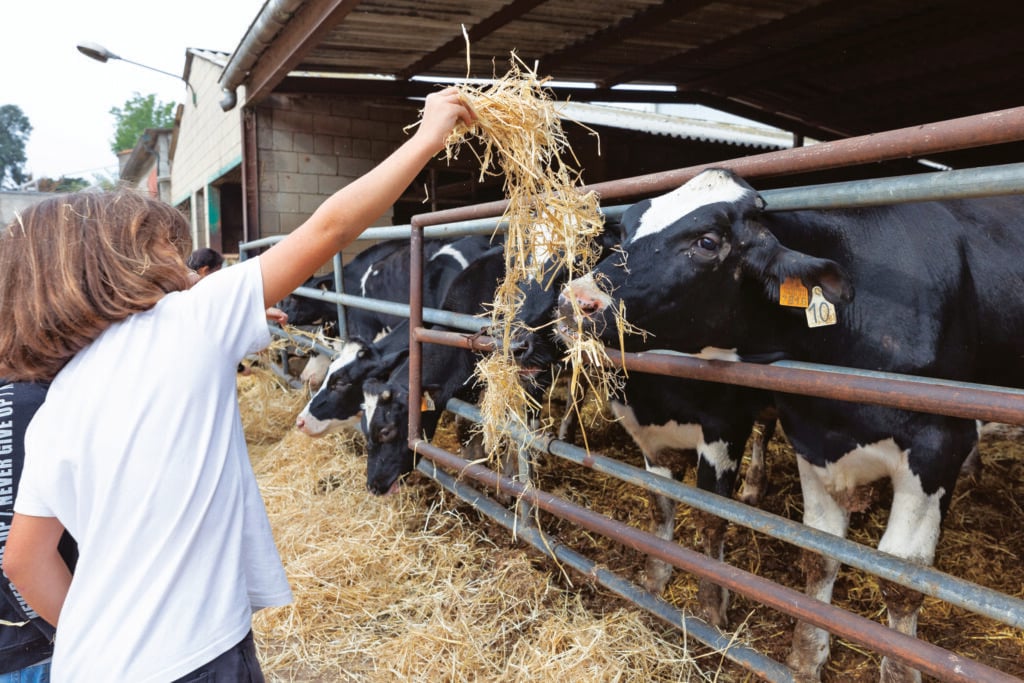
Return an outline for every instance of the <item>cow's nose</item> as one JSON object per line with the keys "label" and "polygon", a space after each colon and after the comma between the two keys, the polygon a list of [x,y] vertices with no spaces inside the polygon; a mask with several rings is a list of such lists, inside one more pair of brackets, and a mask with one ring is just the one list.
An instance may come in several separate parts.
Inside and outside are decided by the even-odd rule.
{"label": "cow's nose", "polygon": [[597,297],[582,289],[570,287],[560,293],[558,303],[560,313],[565,316],[572,316],[575,312],[572,302],[575,301],[575,308],[585,315],[589,315],[601,311],[603,307],[602,301]]}
{"label": "cow's nose", "polygon": [[295,425],[297,429],[302,430],[305,426],[305,419],[300,416],[296,418],[296,420]]}

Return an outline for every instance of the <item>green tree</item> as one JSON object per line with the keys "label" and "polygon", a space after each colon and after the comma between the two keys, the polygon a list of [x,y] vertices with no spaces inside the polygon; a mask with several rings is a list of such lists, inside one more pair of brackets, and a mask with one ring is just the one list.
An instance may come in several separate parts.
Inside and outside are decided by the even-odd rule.
{"label": "green tree", "polygon": [[158,101],[155,94],[143,96],[136,91],[131,99],[125,102],[123,107],[114,107],[109,111],[116,119],[115,135],[111,142],[111,149],[115,154],[134,147],[147,128],[169,128],[173,126],[175,103],[163,103]]}
{"label": "green tree", "polygon": [[57,179],[43,177],[38,179],[37,187],[40,192],[74,192],[90,187],[90,183],[85,179],[78,177],[70,177],[62,176]]}
{"label": "green tree", "polygon": [[29,119],[17,105],[0,105],[0,188],[7,187],[16,187],[29,179],[23,168],[26,161],[25,146],[32,129]]}

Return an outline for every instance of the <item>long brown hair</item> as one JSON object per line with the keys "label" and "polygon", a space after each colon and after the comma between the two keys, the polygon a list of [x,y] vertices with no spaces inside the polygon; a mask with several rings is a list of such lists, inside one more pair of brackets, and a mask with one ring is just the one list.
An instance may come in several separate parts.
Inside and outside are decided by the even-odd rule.
{"label": "long brown hair", "polygon": [[0,232],[0,376],[16,381],[50,381],[75,354],[99,336],[108,326],[133,314],[150,309],[167,293],[187,289],[191,283],[185,260],[190,250],[189,225],[176,208],[131,190],[123,189],[111,192],[81,192],[50,198],[27,209]]}

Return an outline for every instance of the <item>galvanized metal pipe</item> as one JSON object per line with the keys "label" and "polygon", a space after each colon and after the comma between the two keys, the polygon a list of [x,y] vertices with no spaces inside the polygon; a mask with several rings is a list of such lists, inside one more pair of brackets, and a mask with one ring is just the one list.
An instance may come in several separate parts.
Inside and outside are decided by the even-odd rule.
{"label": "galvanized metal pipe", "polygon": [[[299,287],[293,292],[308,298],[338,303],[353,307],[406,318],[410,317],[410,305],[401,303],[363,297],[359,295],[349,294],[340,294],[307,287]],[[452,312],[441,309],[423,308],[423,319],[431,323],[444,325],[473,332],[486,328],[490,323],[486,320],[469,315]]]}
{"label": "galvanized metal pipe", "polygon": [[283,339],[287,339],[295,345],[313,350],[332,358],[337,351],[324,345],[312,339],[302,336],[293,335],[285,329],[273,324],[269,324],[268,327],[272,335]]}
{"label": "galvanized metal pipe", "polygon": [[418,225],[414,217],[410,238],[410,281],[409,300],[410,304],[409,327],[409,407],[407,421],[409,439],[419,438],[422,433],[422,415],[420,409],[420,398],[422,394],[422,346],[416,336],[416,331],[423,326],[422,286],[423,282],[423,262],[424,258],[423,247],[424,239],[422,226]]}
{"label": "galvanized metal pipe", "polygon": [[[343,265],[341,255],[337,253],[332,257],[333,271],[333,279],[335,287],[335,292],[340,294],[344,293],[343,274]],[[348,339],[346,307],[340,301],[336,301],[337,327],[337,334],[340,339]]]}
{"label": "galvanized metal pipe", "polygon": [[999,195],[1024,193],[1024,162],[982,168],[947,171],[836,183],[763,191],[759,193],[767,204],[766,210],[776,212],[803,209],[829,209],[874,206],[913,202],[971,198]]}
{"label": "galvanized metal pipe", "polygon": [[524,541],[543,554],[556,560],[560,566],[568,567],[593,580],[602,586],[659,618],[672,627],[681,629],[688,635],[703,643],[762,679],[776,683],[792,683],[793,677],[789,668],[757,651],[739,644],[702,620],[687,615],[664,600],[576,552],[535,527],[523,525],[521,516],[517,516],[482,492],[458,480],[439,468],[430,460],[423,458],[417,462],[417,469],[476,510],[505,527],[516,539]]}
{"label": "galvanized metal pipe", "polygon": [[752,598],[772,608],[892,657],[922,672],[946,681],[1020,683],[1016,678],[978,662],[964,658],[934,645],[895,631],[876,622],[850,613],[763,578],[736,568],[554,496],[502,476],[482,465],[471,463],[425,441],[412,437],[410,432],[409,448],[446,468],[507,494],[521,498],[548,512],[588,530],[620,542],[638,551],[663,559],[679,568],[712,580],[719,585]]}

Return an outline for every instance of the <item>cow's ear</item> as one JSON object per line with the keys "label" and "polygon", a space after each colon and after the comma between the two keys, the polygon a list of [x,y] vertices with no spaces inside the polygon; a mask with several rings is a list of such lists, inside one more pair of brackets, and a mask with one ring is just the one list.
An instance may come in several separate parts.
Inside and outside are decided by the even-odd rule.
{"label": "cow's ear", "polygon": [[441,387],[435,384],[427,384],[422,387],[421,396],[421,411],[433,411],[440,408],[436,405],[435,397],[439,394]]}
{"label": "cow's ear", "polygon": [[421,404],[420,408],[421,412],[428,412],[436,410],[436,405],[430,391],[423,391],[421,397]]}
{"label": "cow's ear", "polygon": [[[601,239],[604,246],[611,248],[620,244],[625,241],[626,236],[625,219],[624,215],[613,218],[606,217]],[[625,213],[629,214],[629,209]]]}
{"label": "cow's ear", "polygon": [[801,281],[807,288],[809,292],[816,287],[820,287],[825,298],[834,304],[852,301],[854,294],[854,289],[844,269],[837,263],[829,259],[815,257],[789,249],[775,242],[772,249],[772,255],[762,275],[762,281],[770,301],[779,301],[781,283],[792,278]]}
{"label": "cow's ear", "polygon": [[620,243],[626,241],[627,238],[636,233],[638,227],[644,214],[649,210],[652,204],[651,199],[645,199],[634,204],[627,209],[623,214],[620,220]]}
{"label": "cow's ear", "polygon": [[409,350],[405,348],[383,356],[376,363],[378,372],[385,372],[389,374],[391,370],[398,366],[409,354]]}

